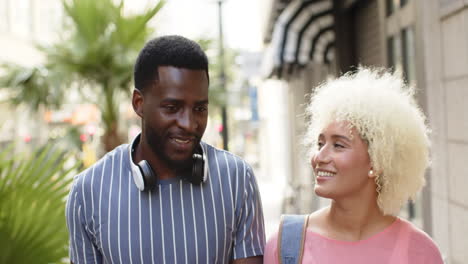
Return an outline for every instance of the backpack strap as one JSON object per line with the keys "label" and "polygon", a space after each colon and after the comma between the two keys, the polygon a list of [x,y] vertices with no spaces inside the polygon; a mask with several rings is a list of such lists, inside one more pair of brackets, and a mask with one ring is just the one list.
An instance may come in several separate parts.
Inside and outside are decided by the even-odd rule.
{"label": "backpack strap", "polygon": [[305,237],[306,229],[308,222],[308,215],[282,215],[281,220],[278,237],[278,258],[279,264],[298,264],[302,263],[303,250]]}

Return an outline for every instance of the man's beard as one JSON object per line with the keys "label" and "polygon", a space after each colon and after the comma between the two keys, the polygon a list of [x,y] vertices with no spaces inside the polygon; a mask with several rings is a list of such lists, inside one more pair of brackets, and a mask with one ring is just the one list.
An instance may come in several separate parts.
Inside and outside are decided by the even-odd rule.
{"label": "man's beard", "polygon": [[174,160],[169,157],[165,151],[165,140],[169,140],[169,136],[156,132],[151,126],[147,125],[145,126],[146,138],[146,142],[154,154],[162,161],[167,164],[169,168],[177,172],[184,173],[189,172],[191,173],[193,162],[192,156],[195,151],[195,149],[200,143],[199,137],[196,137],[195,146],[194,150],[192,150],[192,154],[187,159],[183,160]]}

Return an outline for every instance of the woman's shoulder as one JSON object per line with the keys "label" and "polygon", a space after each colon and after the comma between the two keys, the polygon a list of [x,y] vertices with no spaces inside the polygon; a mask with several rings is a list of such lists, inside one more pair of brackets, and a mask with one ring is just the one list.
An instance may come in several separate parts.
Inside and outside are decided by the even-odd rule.
{"label": "woman's shoulder", "polygon": [[308,218],[308,223],[307,230],[319,234],[323,234],[324,232],[324,225],[326,213],[329,209],[328,207],[324,207],[310,214]]}
{"label": "woman's shoulder", "polygon": [[274,233],[269,237],[267,242],[265,246],[264,255],[264,263],[271,263],[273,264],[278,263],[277,254],[278,246],[277,248],[278,242],[278,231],[277,231]]}
{"label": "woman's shoulder", "polygon": [[431,237],[421,229],[412,223],[404,219],[399,218],[399,222],[407,233],[409,238],[408,245],[409,254],[416,256],[423,257],[427,259],[428,263],[443,263],[441,254],[438,247]]}
{"label": "woman's shoulder", "polygon": [[431,247],[436,247],[436,246],[431,237],[421,229],[411,222],[407,220],[400,218],[398,218],[399,223],[405,230],[408,234],[412,242],[422,243],[421,244],[421,245],[425,245]]}

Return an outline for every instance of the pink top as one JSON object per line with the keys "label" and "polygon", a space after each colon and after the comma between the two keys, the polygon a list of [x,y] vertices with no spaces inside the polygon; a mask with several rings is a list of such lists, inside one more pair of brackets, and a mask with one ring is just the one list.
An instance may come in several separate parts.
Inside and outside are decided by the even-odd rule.
{"label": "pink top", "polygon": [[[388,264],[392,263],[405,264],[443,264],[440,252],[430,237],[411,223],[398,217],[395,222],[382,231],[366,239],[354,242],[334,240],[320,235],[307,229],[304,247],[303,263],[312,264],[373,264],[377,263]],[[277,243],[277,232],[268,241],[265,249],[264,264],[279,264],[278,260]]]}

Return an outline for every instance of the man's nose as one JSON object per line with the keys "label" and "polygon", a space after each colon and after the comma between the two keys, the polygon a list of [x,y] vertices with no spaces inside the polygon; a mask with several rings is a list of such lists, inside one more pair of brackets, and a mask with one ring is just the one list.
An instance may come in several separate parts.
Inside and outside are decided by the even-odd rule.
{"label": "man's nose", "polygon": [[192,111],[188,110],[184,110],[180,115],[178,119],[178,125],[185,130],[189,131],[190,132],[194,132],[198,126],[196,119]]}

